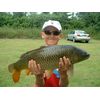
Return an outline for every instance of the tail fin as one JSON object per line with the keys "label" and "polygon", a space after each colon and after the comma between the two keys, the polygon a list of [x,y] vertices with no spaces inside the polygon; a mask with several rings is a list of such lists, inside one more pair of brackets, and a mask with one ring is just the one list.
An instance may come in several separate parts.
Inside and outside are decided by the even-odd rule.
{"label": "tail fin", "polygon": [[10,71],[12,73],[14,69],[14,63],[9,65],[8,66],[9,73]]}
{"label": "tail fin", "polygon": [[12,76],[13,80],[15,83],[19,81],[21,72],[22,71],[18,70],[20,71],[14,70]]}
{"label": "tail fin", "polygon": [[29,75],[30,73],[30,69],[26,69],[26,74]]}

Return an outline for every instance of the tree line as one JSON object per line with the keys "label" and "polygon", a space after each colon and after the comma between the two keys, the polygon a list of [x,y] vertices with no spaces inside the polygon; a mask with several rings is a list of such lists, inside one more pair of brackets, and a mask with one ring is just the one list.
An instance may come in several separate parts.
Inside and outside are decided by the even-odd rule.
{"label": "tree line", "polygon": [[47,12],[43,12],[39,14],[36,12],[0,12],[0,28],[4,27],[15,28],[37,28],[41,29],[42,26],[44,22],[51,19],[52,20],[56,20],[60,21],[60,22],[62,26],[63,30],[67,30],[72,29],[70,30],[76,29],[80,29],[84,30],[88,32],[94,36],[98,35],[100,31],[100,13],[98,12],[76,12],[78,13],[70,12],[55,12],[51,13]]}

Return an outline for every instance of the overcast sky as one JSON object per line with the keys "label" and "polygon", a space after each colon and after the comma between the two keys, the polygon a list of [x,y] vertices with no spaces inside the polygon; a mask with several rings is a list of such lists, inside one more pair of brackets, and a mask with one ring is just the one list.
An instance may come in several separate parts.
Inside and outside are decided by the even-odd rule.
{"label": "overcast sky", "polygon": [[0,11],[8,11],[6,12],[12,11],[10,12],[16,11],[16,12],[18,11],[31,12],[29,11],[34,12],[63,12],[61,11],[66,12],[90,12],[90,11],[92,12],[96,11],[95,12],[99,11],[100,13],[100,5],[99,0],[0,0]]}

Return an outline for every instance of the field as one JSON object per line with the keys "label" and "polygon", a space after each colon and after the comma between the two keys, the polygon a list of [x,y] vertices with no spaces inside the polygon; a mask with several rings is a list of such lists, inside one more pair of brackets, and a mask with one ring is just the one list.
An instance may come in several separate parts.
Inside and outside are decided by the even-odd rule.
{"label": "field", "polygon": [[[39,47],[44,44],[43,40],[39,39],[34,40],[32,39],[0,39],[0,87],[30,87],[34,85],[35,79],[34,75],[29,75],[28,77],[25,73],[25,71],[22,72],[20,80],[18,83],[14,83],[12,80],[11,73],[9,73],[8,68],[7,66],[11,63],[15,62],[19,58],[21,54],[25,52]],[[99,87],[100,85],[100,41],[98,40],[91,40],[90,43],[74,43],[70,41],[65,40],[61,40],[59,43],[59,44],[68,45],[68,44],[76,46],[81,48],[85,50],[90,53],[91,56],[90,57],[88,60],[78,63],[74,65],[74,75],[69,78],[69,87]]]}

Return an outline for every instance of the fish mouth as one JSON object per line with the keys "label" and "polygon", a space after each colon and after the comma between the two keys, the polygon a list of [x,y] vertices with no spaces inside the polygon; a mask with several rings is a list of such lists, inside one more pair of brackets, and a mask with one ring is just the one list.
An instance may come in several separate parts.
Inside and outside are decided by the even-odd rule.
{"label": "fish mouth", "polygon": [[90,56],[90,54],[86,54],[85,57],[85,59],[88,59]]}
{"label": "fish mouth", "polygon": [[86,52],[85,51],[82,55],[82,56],[81,60],[85,60],[89,58],[90,56],[90,54]]}

